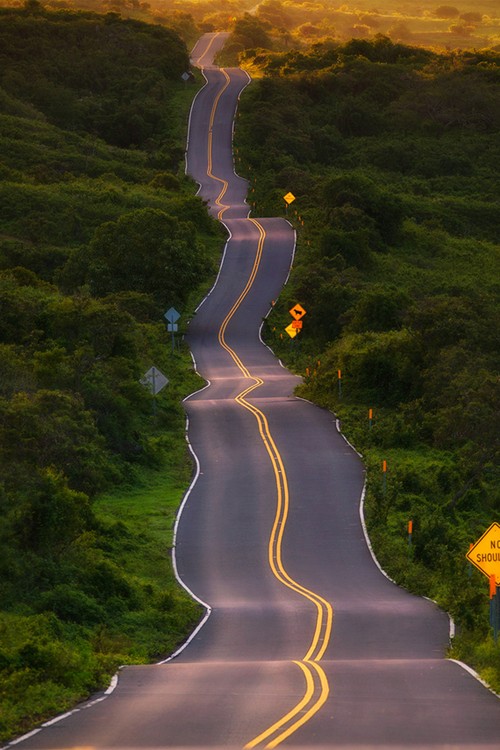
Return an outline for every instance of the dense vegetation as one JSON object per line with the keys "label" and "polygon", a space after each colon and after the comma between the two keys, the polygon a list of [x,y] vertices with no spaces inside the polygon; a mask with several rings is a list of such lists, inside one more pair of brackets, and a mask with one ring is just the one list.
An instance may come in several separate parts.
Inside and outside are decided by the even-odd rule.
{"label": "dense vegetation", "polygon": [[[31,1],[24,10],[0,10],[0,464],[2,468],[0,491],[0,740],[29,727],[103,685],[119,664],[149,660],[173,650],[199,616],[198,608],[174,585],[168,548],[174,511],[191,473],[183,438],[184,418],[179,399],[198,386],[183,353],[172,354],[162,314],[171,304],[187,314],[190,296],[213,270],[222,239],[184,173],[183,150],[188,110],[195,88],[179,79],[188,66],[187,50],[176,35],[167,29],[90,13],[47,12]],[[153,363],[171,379],[158,398],[154,416],[152,396],[139,380]]]}
{"label": "dense vegetation", "polygon": [[[299,393],[335,410],[352,442],[364,453],[368,469],[367,524],[380,561],[401,584],[437,599],[456,619],[459,631],[454,653],[472,662],[495,687],[500,689],[500,649],[494,646],[488,626],[488,580],[468,567],[464,556],[469,547],[500,514],[498,483],[499,320],[498,131],[500,125],[499,54],[491,51],[442,55],[393,43],[383,36],[371,41],[353,40],[343,45],[322,44],[307,52],[270,53],[248,52],[265,77],[252,85],[243,100],[236,133],[240,172],[251,178],[256,215],[284,214],[287,191],[297,196],[288,211],[298,230],[298,251],[292,276],[269,321],[267,339],[280,356],[306,377]],[[292,342],[283,329],[290,323],[289,308],[298,301],[307,309],[303,332]],[[387,487],[382,483],[381,460],[388,460]],[[412,546],[408,545],[407,522],[413,520]],[[371,430],[368,409],[374,409]]]}
{"label": "dense vegetation", "polygon": [[[0,543],[0,740],[29,727],[103,685],[119,664],[149,660],[172,650],[199,615],[196,607],[173,586],[168,553],[172,518],[191,469],[178,438],[184,426],[179,397],[197,386],[180,352],[172,356],[161,315],[170,304],[185,312],[200,280],[210,274],[221,238],[182,172],[185,121],[193,90],[179,79],[189,66],[186,48],[174,32],[136,19],[172,23],[185,40],[193,40],[200,29],[235,27],[231,54],[266,76],[249,93],[237,133],[245,165],[252,167],[257,212],[275,214],[283,208],[282,195],[291,189],[298,198],[289,211],[300,231],[296,270],[267,331],[273,346],[307,376],[302,392],[339,413],[349,434],[365,453],[370,472],[368,522],[381,560],[403,584],[433,595],[457,617],[462,637],[455,652],[472,660],[496,686],[500,685],[498,654],[488,637],[484,580],[464,567],[463,551],[499,513],[494,481],[496,380],[497,230],[495,209],[498,117],[498,56],[492,53],[440,55],[392,44],[382,36],[371,42],[353,41],[341,47],[329,40],[305,50],[309,31],[284,22],[282,4],[267,0],[255,16],[233,17],[251,5],[245,2],[202,3],[165,14],[153,3],[87,0],[85,12],[46,10],[35,0],[18,9],[14,1],[0,13]],[[277,333],[289,322],[288,307],[299,299],[308,310],[304,333],[292,346]],[[139,380],[153,362],[171,381],[154,402]],[[292,37],[302,36],[302,52],[270,53],[261,48],[286,48]],[[390,462],[386,493],[378,476],[382,456]],[[404,530],[409,517],[415,521],[413,546],[409,550]],[[94,14],[100,7],[136,17],[125,21],[115,13]],[[367,406],[374,408],[373,429],[367,430]],[[343,372],[342,399],[338,398],[337,368]]]}

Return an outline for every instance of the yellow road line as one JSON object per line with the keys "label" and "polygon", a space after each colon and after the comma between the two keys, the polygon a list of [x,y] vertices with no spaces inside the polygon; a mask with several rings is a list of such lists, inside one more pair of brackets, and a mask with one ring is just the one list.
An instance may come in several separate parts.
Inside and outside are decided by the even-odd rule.
{"label": "yellow road line", "polygon": [[312,698],[315,689],[313,676],[309,666],[296,660],[294,663],[298,665],[303,672],[306,680],[306,691],[303,697],[299,703],[278,721],[252,740],[244,746],[245,750],[249,750],[265,740],[273,733],[283,726],[305,708]]}
{"label": "yellow road line", "polygon": [[215,175],[212,173],[212,167],[213,125],[216,112],[220,99],[222,95],[228,87],[230,82],[230,77],[224,68],[219,68],[226,80],[224,85],[215,98],[212,108],[209,122],[208,145],[208,162],[207,175],[222,184],[221,190],[215,201],[215,204],[222,207],[218,213],[218,219],[221,220],[224,212],[227,210],[228,206],[221,203],[222,199],[227,191],[228,185],[228,181]]}
{"label": "yellow road line", "polygon": [[210,41],[202,55],[201,55],[199,59],[207,54],[214,42],[218,35],[219,34],[214,34],[210,40]]}
{"label": "yellow road line", "polygon": [[[259,230],[259,240],[253,265],[246,285],[221,324],[218,335],[219,342],[230,355],[244,376],[255,381],[237,395],[235,401],[256,416],[260,434],[271,461],[275,477],[277,493],[277,507],[268,547],[269,564],[274,575],[281,583],[314,603],[317,609],[316,624],[311,644],[302,662],[296,662],[306,675],[306,694],[291,711],[244,747],[252,748],[278,731],[310,704],[309,709],[298,719],[270,742],[266,747],[275,747],[310,719],[323,705],[329,695],[329,685],[324,671],[315,663],[322,658],[330,640],[333,616],[332,606],[324,598],[306,588],[290,577],[285,568],[282,559],[282,544],[289,508],[289,492],[287,476],[281,455],[273,439],[266,415],[257,407],[245,399],[249,394],[265,382],[260,378],[252,376],[235,351],[230,347],[225,339],[227,326],[253,285],[261,260],[266,233],[261,224],[254,219],[250,219]],[[315,690],[312,668],[319,677],[320,687]]]}
{"label": "yellow road line", "polygon": [[[287,476],[283,461],[271,433],[266,415],[253,404],[246,400],[246,396],[265,383],[262,379],[251,374],[238,355],[228,344],[225,337],[227,326],[249,292],[255,280],[261,261],[266,235],[264,228],[257,220],[250,218],[260,234],[252,268],[245,286],[222,322],[218,334],[218,342],[229,354],[244,377],[254,381],[235,397],[235,401],[249,411],[256,417],[261,438],[270,458],[274,473],[277,493],[277,508],[268,546],[269,565],[277,580],[290,589],[311,601],[316,607],[316,623],[311,643],[302,661],[295,661],[302,671],[306,680],[306,690],[302,699],[284,716],[244,747],[252,748],[283,729],[266,747],[274,748],[310,719],[323,705],[329,696],[329,685],[324,670],[316,663],[323,657],[331,636],[333,613],[330,603],[321,596],[298,583],[287,572],[282,560],[282,549],[283,537],[289,511],[289,492]],[[207,175],[221,183],[222,188],[215,202],[221,207],[218,216],[219,220],[228,206],[223,206],[221,202],[228,187],[228,181],[213,174],[213,125],[218,104],[222,95],[230,83],[230,76],[222,69],[226,82],[214,100],[209,121]],[[301,712],[300,718],[293,720]]]}
{"label": "yellow road line", "polygon": [[244,399],[252,391],[264,383],[260,378],[253,378],[256,382],[241,393],[236,396],[235,400],[245,408],[254,414],[258,422],[260,434],[270,458],[274,470],[277,492],[277,507],[268,547],[269,564],[276,578],[284,585],[300,594],[314,603],[317,609],[317,614],[315,630],[311,644],[303,660],[310,660],[319,661],[322,657],[330,639],[333,617],[332,606],[322,597],[308,589],[290,577],[285,568],[282,559],[282,542],[289,510],[289,491],[286,471],[280,454],[272,437],[267,419],[264,413],[254,405]]}
{"label": "yellow road line", "polygon": [[[329,684],[324,670],[316,662],[305,662],[307,666],[315,670],[319,678],[320,684],[320,695],[314,704],[302,716],[279,735],[266,745],[266,748],[275,748],[298,729],[312,718],[320,709],[326,701],[329,695]],[[297,662],[301,667],[305,664]],[[275,729],[275,726],[269,729]],[[299,713],[295,710],[295,714]]]}

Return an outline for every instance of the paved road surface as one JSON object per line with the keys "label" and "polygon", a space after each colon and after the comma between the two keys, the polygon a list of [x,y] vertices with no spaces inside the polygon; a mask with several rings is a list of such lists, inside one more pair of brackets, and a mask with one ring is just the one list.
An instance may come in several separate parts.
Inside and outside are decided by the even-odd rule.
{"label": "paved road surface", "polygon": [[298,380],[281,366],[258,338],[259,325],[287,277],[294,250],[294,232],[283,219],[248,220],[244,181],[234,176],[231,152],[232,123],[239,93],[249,80],[240,70],[219,71],[211,66],[212,54],[223,41],[222,35],[206,35],[193,51],[193,57],[204,69],[208,83],[198,96],[192,113],[187,163],[213,213],[223,220],[230,233],[219,280],[190,325],[189,340],[198,368],[211,385],[186,401],[190,422],[189,438],[200,463],[200,474],[179,521],[176,555],[178,568],[185,585],[212,608],[210,616],[185,650],[167,664],[123,669],[117,689],[105,700],[70,715],[22,742],[22,748],[188,748],[235,747],[370,748],[483,748],[500,748],[500,701],[456,663],[445,660],[449,629],[448,618],[428,601],[412,596],[389,582],[374,564],[364,538],[358,509],[365,475],[360,460],[337,431],[333,415],[291,395]]}

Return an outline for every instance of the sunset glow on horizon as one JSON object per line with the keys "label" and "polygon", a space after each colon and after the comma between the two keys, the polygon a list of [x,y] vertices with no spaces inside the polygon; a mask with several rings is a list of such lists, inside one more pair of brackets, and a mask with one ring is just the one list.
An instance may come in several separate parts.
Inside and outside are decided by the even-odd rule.
{"label": "sunset glow on horizon", "polygon": [[[393,42],[445,51],[458,50],[500,49],[500,8],[497,0],[460,0],[441,3],[437,0],[356,0],[342,3],[338,0],[264,0],[260,3],[253,0],[41,0],[42,6],[50,10],[79,9],[104,13],[113,12],[125,17],[173,27],[186,42],[193,37],[195,28],[202,31],[231,31],[234,25],[248,13],[265,23],[277,48],[305,47],[325,40],[343,42],[353,38],[370,39],[379,34],[388,36]],[[0,0],[0,7],[23,7],[25,0]]]}

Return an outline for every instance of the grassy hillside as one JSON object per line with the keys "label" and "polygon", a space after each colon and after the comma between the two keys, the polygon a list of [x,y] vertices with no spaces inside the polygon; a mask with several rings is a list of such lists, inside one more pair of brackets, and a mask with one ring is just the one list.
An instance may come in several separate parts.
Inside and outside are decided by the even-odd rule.
{"label": "grassy hillside", "polygon": [[[2,472],[0,492],[0,741],[26,730],[106,684],[119,664],[150,661],[174,650],[201,614],[174,582],[170,559],[172,519],[192,471],[184,439],[184,416],[179,399],[200,385],[181,346],[172,354],[163,314],[173,304],[187,319],[201,282],[213,274],[223,238],[184,174],[183,156],[188,110],[197,85],[183,83],[179,75],[189,67],[186,47],[171,30],[89,13],[48,12],[31,2],[27,9],[0,11],[0,461]],[[154,363],[171,380],[155,401],[139,380]]]}
{"label": "grassy hillside", "polygon": [[[375,41],[353,40],[343,45],[316,45],[308,53],[262,54],[253,59],[264,75],[243,100],[236,133],[240,172],[251,178],[257,215],[285,214],[284,195],[290,191],[296,196],[287,213],[298,229],[298,250],[293,273],[268,322],[267,341],[280,356],[305,377],[299,393],[337,412],[345,432],[363,454],[368,468],[367,522],[376,551],[383,566],[404,586],[437,599],[456,619],[459,633],[452,652],[477,666],[496,689],[500,689],[500,652],[493,642],[488,620],[488,581],[464,560],[469,547],[500,514],[498,487],[499,244],[498,199],[499,56],[492,51],[443,55],[398,44],[380,36]],[[299,301],[307,311],[302,334],[292,342],[283,329],[290,323],[289,308]],[[408,545],[407,521],[413,520],[412,545]],[[387,460],[386,487],[382,475],[382,461]]]}

